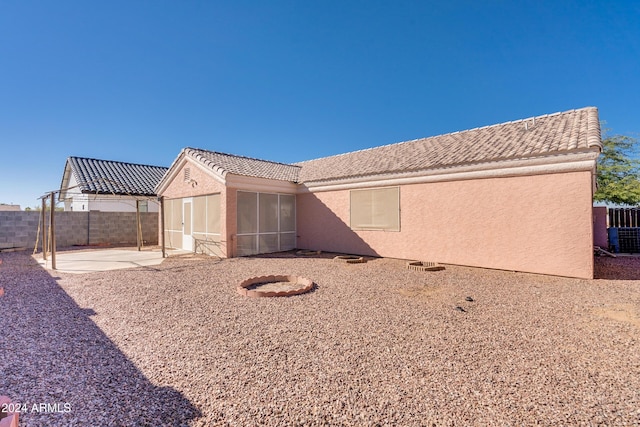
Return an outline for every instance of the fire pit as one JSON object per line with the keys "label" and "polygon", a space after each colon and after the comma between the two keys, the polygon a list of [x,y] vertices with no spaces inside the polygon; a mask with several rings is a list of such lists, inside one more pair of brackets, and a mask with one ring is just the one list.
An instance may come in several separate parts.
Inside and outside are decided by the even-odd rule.
{"label": "fire pit", "polygon": [[237,292],[241,295],[249,297],[277,297],[297,295],[308,292],[313,289],[314,284],[310,279],[297,276],[271,275],[269,276],[263,276],[255,277],[245,280],[238,285]]}

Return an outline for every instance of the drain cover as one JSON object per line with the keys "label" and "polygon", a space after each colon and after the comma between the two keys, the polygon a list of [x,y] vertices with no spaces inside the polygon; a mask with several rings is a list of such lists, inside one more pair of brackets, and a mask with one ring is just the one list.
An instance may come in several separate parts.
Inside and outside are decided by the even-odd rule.
{"label": "drain cover", "polygon": [[435,271],[444,270],[444,267],[435,262],[410,261],[406,265],[408,269],[412,270],[423,271]]}

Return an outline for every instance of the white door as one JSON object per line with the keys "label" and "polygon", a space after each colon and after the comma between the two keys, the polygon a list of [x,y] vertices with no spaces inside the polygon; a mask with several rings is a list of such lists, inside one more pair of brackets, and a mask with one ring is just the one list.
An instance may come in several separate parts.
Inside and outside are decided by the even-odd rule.
{"label": "white door", "polygon": [[183,246],[182,244],[183,249],[191,251],[193,250],[192,225],[192,199],[183,199]]}

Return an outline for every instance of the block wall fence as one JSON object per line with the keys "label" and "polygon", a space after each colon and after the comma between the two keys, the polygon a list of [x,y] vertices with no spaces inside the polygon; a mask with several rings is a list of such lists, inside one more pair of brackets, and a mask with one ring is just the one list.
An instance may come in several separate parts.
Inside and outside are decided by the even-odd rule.
{"label": "block wall fence", "polygon": [[[137,245],[137,224],[135,212],[102,212],[98,211],[80,212],[59,211],[54,213],[54,222],[56,237],[56,246],[60,248],[81,245]],[[0,248],[22,248],[33,249],[38,239],[38,251],[42,246],[41,235],[37,237],[41,213],[37,211],[0,211]],[[154,212],[140,212],[143,241],[144,245],[158,245],[158,213]],[[46,223],[48,228],[49,217],[47,213]]]}

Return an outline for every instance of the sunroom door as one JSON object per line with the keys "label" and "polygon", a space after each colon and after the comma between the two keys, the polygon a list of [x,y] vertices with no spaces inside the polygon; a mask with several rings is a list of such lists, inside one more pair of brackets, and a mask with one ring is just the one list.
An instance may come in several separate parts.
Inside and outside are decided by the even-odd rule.
{"label": "sunroom door", "polygon": [[183,237],[182,248],[186,250],[193,251],[192,225],[192,199],[183,199]]}

